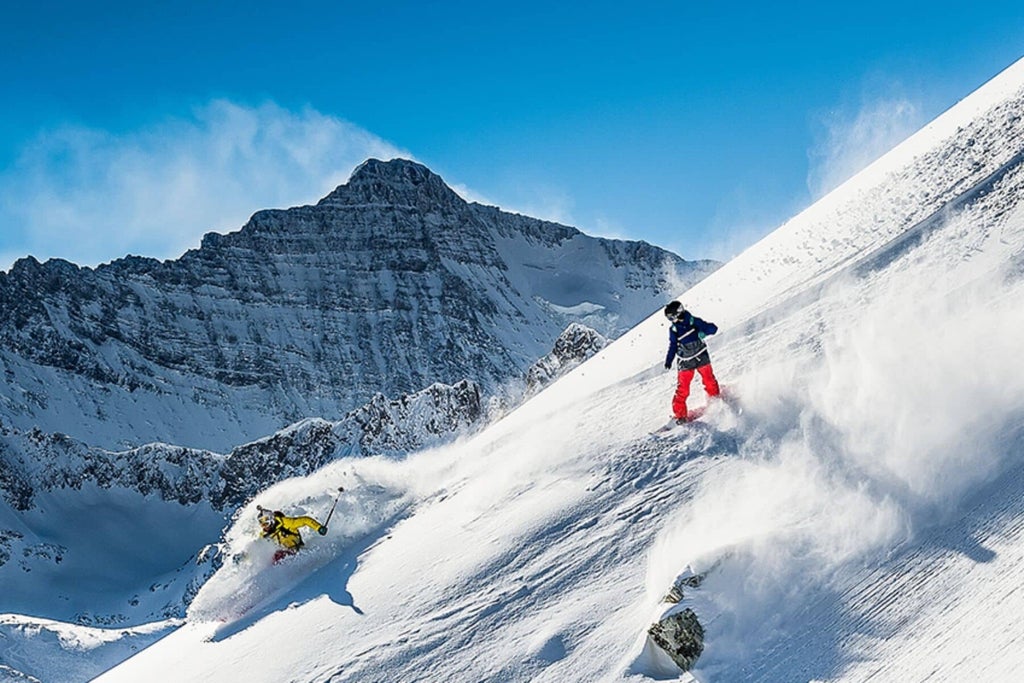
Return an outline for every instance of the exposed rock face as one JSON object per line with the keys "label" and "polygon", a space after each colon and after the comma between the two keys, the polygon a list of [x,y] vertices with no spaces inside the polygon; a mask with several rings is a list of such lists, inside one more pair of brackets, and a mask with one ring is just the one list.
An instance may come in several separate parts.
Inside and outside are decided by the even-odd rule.
{"label": "exposed rock face", "polygon": [[[696,573],[688,566],[675,580],[663,601],[675,605],[662,615],[660,619],[649,627],[648,634],[651,641],[665,652],[683,672],[690,670],[704,650],[704,630],[694,610],[686,604],[687,593],[700,587],[707,573]],[[718,566],[719,559],[709,571]]]}
{"label": "exposed rock face", "polygon": [[23,538],[23,535],[18,531],[10,529],[0,529],[0,566],[6,563],[11,557],[11,549],[12,543]]}
{"label": "exposed rock face", "polygon": [[[14,509],[28,510],[38,492],[80,487],[89,482],[104,488],[120,487],[187,505],[208,501],[217,509],[229,512],[269,486],[290,477],[309,474],[331,460],[344,455],[407,452],[437,444],[477,425],[482,415],[479,386],[465,380],[453,386],[436,384],[419,393],[390,401],[379,395],[368,404],[351,412],[338,422],[310,418],[265,438],[238,447],[225,455],[205,450],[156,443],[125,451],[115,452],[93,447],[62,434],[48,434],[36,429],[24,433],[4,427],[0,439],[0,492]],[[0,529],[0,560],[6,554],[10,539]]]}
{"label": "exposed rock face", "polygon": [[671,612],[650,627],[648,633],[653,642],[665,651],[682,671],[689,671],[693,666],[703,651],[704,645],[704,631],[695,614],[691,609],[685,608],[677,612]]}
{"label": "exposed rock face", "polygon": [[358,444],[358,453],[375,454],[397,454],[406,453],[444,441],[479,426],[483,413],[480,386],[472,382],[465,380],[450,386],[437,383],[420,392],[391,401],[379,393],[366,405],[348,414],[340,426],[334,429],[348,443]]}
{"label": "exposed rock face", "polygon": [[454,383],[469,375],[487,391],[511,377],[519,377],[571,321],[581,321],[610,337],[623,333],[666,299],[711,272],[717,263],[690,263],[646,243],[591,238],[572,228],[462,201],[437,175],[412,161],[370,161],[315,206],[257,212],[239,232],[205,235],[201,247],[169,262],[131,256],[92,269],[61,261],[19,260],[0,280],[0,418],[13,427],[65,433],[104,448],[119,449],[154,440],[222,451],[307,417],[340,416],[380,394],[397,397],[437,382]]}
{"label": "exposed rock face", "polygon": [[573,323],[556,340],[553,350],[530,367],[526,375],[527,395],[532,395],[594,355],[608,344],[609,340],[596,331],[584,325]]}

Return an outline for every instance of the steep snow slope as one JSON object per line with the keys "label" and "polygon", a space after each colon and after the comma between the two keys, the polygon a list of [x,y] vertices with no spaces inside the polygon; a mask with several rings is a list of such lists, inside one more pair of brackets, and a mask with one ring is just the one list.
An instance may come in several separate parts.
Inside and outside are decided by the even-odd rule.
{"label": "steep snow slope", "polygon": [[[237,508],[265,488],[284,479],[309,474],[333,459],[354,455],[403,454],[453,440],[458,433],[478,430],[485,422],[479,387],[469,381],[453,386],[436,384],[419,393],[390,400],[380,395],[337,422],[311,419],[223,454],[153,443],[121,453],[93,448],[65,436],[0,427],[0,582],[5,589],[0,600],[0,612],[17,611],[4,619],[0,632],[7,637],[0,662],[18,662],[19,668],[66,681],[89,680],[168,627],[135,627],[153,620],[181,617],[201,585],[225,560],[214,545]],[[553,380],[595,353],[606,342],[591,330],[575,325],[567,329],[543,363],[544,380]],[[52,620],[56,618],[82,625],[116,625],[117,630],[100,637],[86,627],[76,639],[77,626]],[[507,412],[508,407],[496,404],[490,409]],[[116,557],[117,571],[109,566]]]}
{"label": "steep snow slope", "polygon": [[[659,599],[687,567],[709,574],[685,599],[704,625],[707,645],[694,673],[702,681],[924,680],[931,676],[1007,680],[1024,666],[1024,594],[1016,589],[1023,562],[1024,373],[1019,370],[1019,340],[1024,327],[1024,174],[1018,153],[1024,149],[1024,61],[685,295],[690,308],[724,328],[711,349],[721,378],[740,396],[743,410],[715,402],[702,421],[663,438],[648,434],[665,419],[673,378],[659,369],[665,342],[665,323],[654,316],[492,428],[462,443],[395,461],[375,459],[332,464],[316,475],[283,483],[261,495],[259,503],[304,511],[326,510],[333,487],[347,482],[353,496],[325,539],[285,568],[260,564],[253,509],[244,509],[228,537],[231,550],[252,559],[223,569],[199,592],[187,625],[101,678],[105,681],[153,680],[172,670],[175,680],[338,681],[395,680],[635,680],[679,675],[646,642],[645,631],[668,607]],[[985,639],[983,643],[949,641],[952,632]],[[289,648],[266,648],[286,635]]]}

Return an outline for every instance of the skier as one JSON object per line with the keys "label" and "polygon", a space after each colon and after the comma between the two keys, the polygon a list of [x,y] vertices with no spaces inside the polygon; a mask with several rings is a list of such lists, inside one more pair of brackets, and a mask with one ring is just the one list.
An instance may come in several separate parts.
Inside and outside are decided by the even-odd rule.
{"label": "skier", "polygon": [[275,540],[281,547],[274,554],[273,563],[277,563],[286,557],[293,555],[305,544],[298,530],[305,526],[314,529],[321,535],[326,535],[327,527],[311,517],[306,516],[294,517],[285,516],[281,511],[270,511],[258,505],[259,522],[262,530],[261,537]]}
{"label": "skier", "polygon": [[670,341],[664,367],[670,370],[673,358],[678,357],[678,383],[672,404],[673,417],[680,424],[688,421],[688,414],[686,404],[695,370],[700,374],[706,392],[709,397],[717,397],[720,393],[720,388],[713,372],[707,346],[704,341],[705,337],[716,333],[718,329],[716,325],[694,316],[678,301],[673,301],[664,307],[664,314],[670,322],[669,337]]}

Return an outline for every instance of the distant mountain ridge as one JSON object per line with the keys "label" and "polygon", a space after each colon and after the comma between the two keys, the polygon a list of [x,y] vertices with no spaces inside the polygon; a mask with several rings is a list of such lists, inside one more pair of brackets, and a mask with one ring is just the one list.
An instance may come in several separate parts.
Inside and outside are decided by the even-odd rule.
{"label": "distant mountain ridge", "polygon": [[[390,399],[378,393],[369,402],[334,422],[312,417],[225,453],[156,442],[118,452],[99,448],[66,436],[33,429],[23,432],[0,422],[0,578],[10,591],[21,596],[14,609],[31,611],[39,592],[58,596],[62,611],[48,615],[81,624],[114,625],[180,617],[200,586],[224,561],[218,542],[221,523],[237,517],[239,508],[272,485],[293,477],[306,476],[335,460],[352,456],[397,456],[440,445],[478,429],[523,399],[515,390],[530,386],[530,376],[510,385],[507,405],[492,397],[491,405],[485,406],[479,385],[467,380],[451,385],[436,383],[419,392]],[[135,522],[116,524],[117,536],[138,552],[141,543],[128,540],[149,535],[153,526],[173,528],[176,516],[189,518],[189,526],[174,535],[187,545],[150,575],[131,581],[94,577],[90,581],[105,588],[98,595],[82,596],[75,581],[96,568],[86,561],[94,540],[68,529],[84,511],[92,521],[87,524],[103,526],[125,514],[138,518]],[[574,323],[556,342],[554,351],[531,370],[543,367],[543,381],[551,381],[600,349],[604,339],[588,328]],[[146,539],[142,554],[153,550]]]}
{"label": "distant mountain ridge", "polygon": [[317,205],[259,211],[237,233],[205,235],[201,247],[169,262],[132,256],[90,269],[59,260],[22,259],[0,277],[0,418],[13,427],[63,433],[101,448],[122,449],[153,441],[224,451],[308,417],[336,419],[379,394],[394,396],[416,392],[436,382],[451,384],[470,378],[487,391],[525,372],[571,322],[582,322],[609,337],[617,336],[646,316],[667,297],[692,285],[718,266],[709,261],[691,262],[646,243],[593,238],[569,227],[465,202],[437,175],[414,161],[367,161]]}
{"label": "distant mountain ridge", "polygon": [[17,510],[31,510],[39,493],[79,489],[86,484],[95,484],[99,489],[121,488],[188,506],[204,502],[228,514],[271,485],[288,477],[308,475],[333,459],[345,455],[401,454],[442,443],[473,427],[482,416],[479,387],[468,380],[453,386],[436,384],[418,393],[391,400],[379,395],[336,422],[315,418],[306,419],[274,434],[237,447],[225,454],[155,442],[126,451],[112,452],[84,444],[62,434],[48,434],[35,429],[24,433],[0,424],[0,497]]}

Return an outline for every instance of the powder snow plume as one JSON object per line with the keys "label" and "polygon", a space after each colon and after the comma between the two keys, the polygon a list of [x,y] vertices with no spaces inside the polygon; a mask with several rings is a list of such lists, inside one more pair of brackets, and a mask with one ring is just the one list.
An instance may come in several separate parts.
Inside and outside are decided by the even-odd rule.
{"label": "powder snow plume", "polygon": [[[686,565],[699,572],[715,567],[705,584],[715,596],[717,610],[730,615],[727,625],[719,621],[716,654],[701,665],[714,672],[717,659],[749,656],[771,624],[783,622],[796,597],[850,566],[882,556],[927,527],[954,519],[959,505],[978,488],[1021,461],[1024,442],[1024,374],[1013,370],[1019,366],[1019,332],[1024,329],[1024,284],[1008,265],[984,254],[947,269],[929,268],[924,272],[942,274],[938,280],[923,278],[918,267],[948,256],[949,242],[937,236],[917,254],[915,267],[891,274],[882,285],[847,280],[835,283],[822,297],[825,312],[819,351],[783,354],[747,372],[739,383],[747,410],[738,456],[708,474],[691,504],[667,524],[651,552],[647,583],[649,595],[658,597]],[[959,227],[969,229],[970,216],[964,216]],[[1010,219],[1011,226],[1024,218],[1019,213]]]}
{"label": "powder snow plume", "polygon": [[[221,549],[225,564],[203,586],[190,606],[187,617],[190,622],[210,622],[223,625],[220,630],[230,633],[235,622],[247,625],[275,607],[276,600],[329,564],[345,559],[353,549],[361,550],[385,534],[389,527],[408,514],[413,503],[429,495],[450,463],[449,459],[426,452],[402,462],[381,457],[336,461],[310,476],[286,480],[266,490],[236,513],[235,522],[226,532]],[[311,529],[300,530],[307,542],[302,552],[274,564],[272,559],[278,546],[260,537],[257,506],[284,512],[288,516],[308,515],[323,523],[337,499],[326,536],[320,537]]]}

